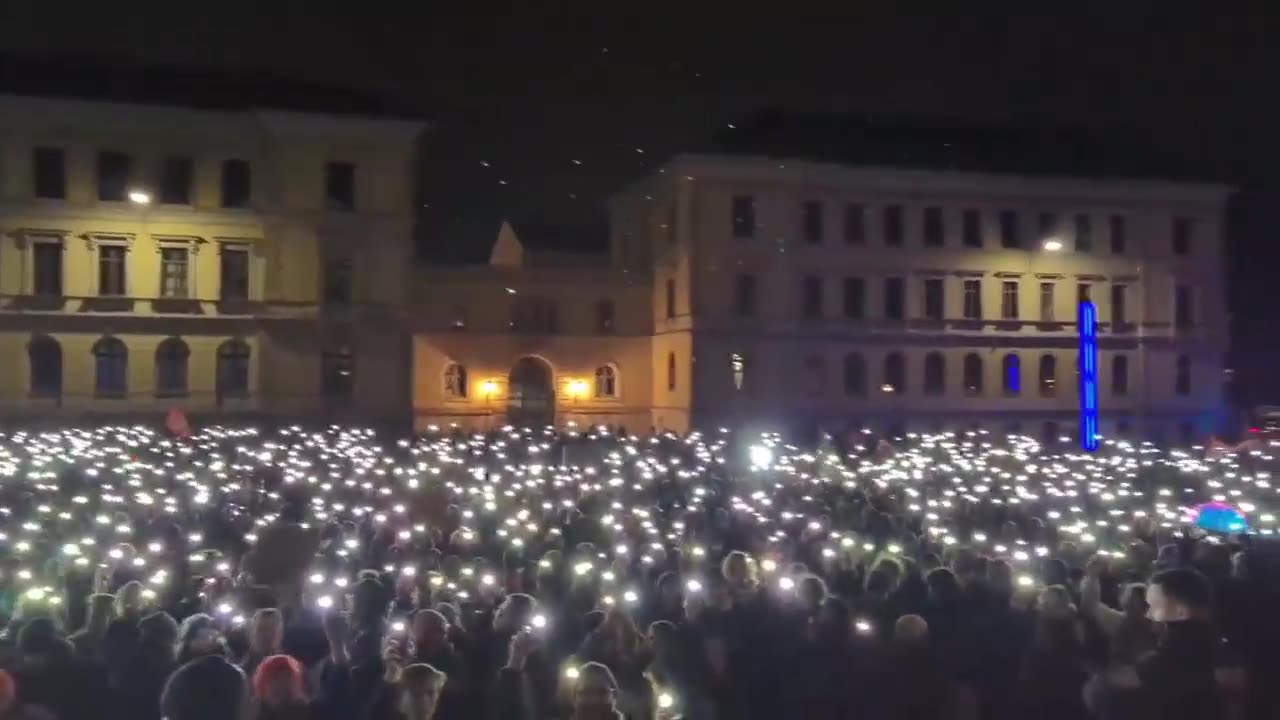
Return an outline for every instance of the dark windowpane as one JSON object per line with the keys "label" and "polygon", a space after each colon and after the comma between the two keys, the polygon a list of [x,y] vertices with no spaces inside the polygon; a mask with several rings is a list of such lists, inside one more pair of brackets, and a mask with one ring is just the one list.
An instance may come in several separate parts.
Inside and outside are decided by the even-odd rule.
{"label": "dark windowpane", "polygon": [[755,275],[745,274],[740,274],[735,277],[734,300],[734,311],[737,316],[750,317],[756,315],[757,303],[757,283]]}
{"label": "dark windowpane", "polygon": [[963,317],[968,320],[982,320],[981,284],[981,280],[965,280],[963,284]]}
{"label": "dark windowpane", "polygon": [[942,395],[945,391],[945,360],[941,353],[931,352],[926,355],[924,363],[924,393],[930,395]]}
{"label": "dark windowpane", "polygon": [[1091,283],[1077,283],[1077,302],[1080,303],[1091,302]]}
{"label": "dark windowpane", "polygon": [[126,294],[125,270],[126,254],[126,247],[117,245],[100,245],[98,249],[99,253],[99,294],[106,296],[122,296]]}
{"label": "dark windowpane", "polygon": [[981,248],[983,245],[981,230],[981,215],[979,210],[975,209],[967,209],[963,211],[962,241],[964,246],[972,248]]}
{"label": "dark windowpane", "polygon": [[1184,285],[1178,285],[1175,290],[1175,326],[1180,329],[1185,329],[1191,327],[1194,322],[1193,296],[1191,287]]}
{"label": "dark windowpane", "polygon": [[1018,248],[1021,246],[1019,234],[1018,221],[1018,216],[1016,212],[1011,210],[1000,211],[999,220],[1001,243],[1002,248]]}
{"label": "dark windowpane", "polygon": [[667,358],[667,386],[669,391],[674,391],[677,386],[677,371],[675,354],[672,351]]}
{"label": "dark windowpane", "polygon": [[164,160],[161,180],[160,203],[186,205],[191,204],[191,193],[193,174],[193,160],[188,157],[169,157]]}
{"label": "dark windowpane", "polygon": [[248,161],[237,159],[228,159],[223,162],[221,180],[221,206],[225,208],[249,208],[251,197],[251,169]]}
{"label": "dark windowpane", "polygon": [[355,182],[356,168],[353,163],[345,162],[328,162],[325,168],[325,207],[331,210],[350,211],[355,209]]}
{"label": "dark windowpane", "polygon": [[1122,355],[1118,355],[1113,358],[1112,367],[1112,391],[1115,396],[1123,396],[1128,394],[1128,358]]}
{"label": "dark windowpane", "polygon": [[897,352],[892,352],[886,356],[884,366],[884,383],[886,392],[901,393],[906,393],[905,376],[905,361],[903,355]]}
{"label": "dark windowpane", "polygon": [[735,195],[732,199],[732,219],[733,234],[735,238],[750,238],[754,236],[756,223],[755,210],[755,200],[753,196],[747,195]]}
{"label": "dark windowpane", "polygon": [[823,314],[823,282],[821,276],[805,276],[803,283],[802,313],[805,319],[820,319]]}
{"label": "dark windowpane", "polygon": [[188,365],[189,349],[182,340],[171,338],[162,342],[157,348],[155,355],[156,386],[155,390],[157,397],[180,397],[188,395]]}
{"label": "dark windowpane", "polygon": [[927,319],[941,322],[944,318],[944,281],[940,278],[929,278],[924,281],[924,314]]}
{"label": "dark windowpane", "polygon": [[903,207],[896,205],[891,205],[884,208],[884,228],[885,244],[888,246],[899,246],[903,245],[905,232],[904,230]]}
{"label": "dark windowpane", "polygon": [[1093,245],[1091,216],[1082,213],[1076,215],[1074,219],[1075,231],[1075,250],[1078,252],[1091,252]]}
{"label": "dark windowpane", "polygon": [[128,190],[132,169],[132,158],[127,154],[111,151],[100,151],[97,158],[98,199],[104,201],[121,202],[127,199]]}
{"label": "dark windowpane", "polygon": [[47,336],[37,336],[31,340],[28,348],[30,371],[30,395],[36,398],[56,398],[61,396],[63,371],[61,347],[56,340]]}
{"label": "dark windowpane", "polygon": [[598,301],[596,308],[596,323],[597,331],[604,334],[611,333],[616,330],[615,306],[613,302],[608,300]]}
{"label": "dark windowpane", "polygon": [[845,395],[858,397],[865,396],[867,391],[865,362],[861,354],[851,353],[845,356],[843,363],[843,382]]}
{"label": "dark windowpane", "polygon": [[667,279],[665,285],[666,317],[669,319],[674,319],[676,315],[676,298],[675,283],[674,279]]}
{"label": "dark windowpane", "polygon": [[1172,247],[1174,255],[1185,256],[1191,254],[1191,250],[1194,230],[1194,223],[1193,219],[1186,217],[1178,217],[1174,219],[1173,226]]}
{"label": "dark windowpane", "polygon": [[862,319],[865,315],[865,289],[864,280],[860,277],[845,277],[843,281],[843,306],[844,316],[849,319]]}
{"label": "dark windowpane", "polygon": [[33,176],[34,194],[36,198],[57,199],[65,199],[66,192],[65,151],[61,148],[49,147],[36,147],[33,151]]}
{"label": "dark windowpane", "polygon": [[1005,320],[1015,320],[1019,319],[1019,284],[1015,281],[1002,281],[1002,287],[1001,310],[1001,318]]}
{"label": "dark windowpane", "polygon": [[558,307],[554,301],[545,298],[529,297],[512,303],[509,308],[511,329],[517,332],[539,334],[550,334],[559,331],[558,318]]}
{"label": "dark windowpane", "polygon": [[971,396],[982,395],[984,384],[983,362],[979,355],[971,353],[965,356],[963,367],[963,377],[965,394]]}
{"label": "dark windowpane", "polygon": [[1127,322],[1126,295],[1126,286],[1122,284],[1114,284],[1111,289],[1111,307],[1112,321],[1114,325],[1119,325]]}
{"label": "dark windowpane", "polygon": [[925,246],[939,247],[944,244],[944,219],[942,209],[937,207],[930,207],[925,209],[924,218],[924,242]]}
{"label": "dark windowpane", "polygon": [[806,201],[803,206],[803,235],[807,244],[819,244],[823,242],[824,228],[824,207],[821,201]]}
{"label": "dark windowpane", "polygon": [[250,347],[241,340],[230,340],[223,343],[218,349],[216,388],[219,400],[226,398],[246,398],[249,393]]}
{"label": "dark windowpane", "polygon": [[324,267],[323,301],[326,305],[339,306],[349,305],[353,299],[353,263],[351,257],[341,256],[327,258]]}
{"label": "dark windowpane", "polygon": [[1191,389],[1191,361],[1189,355],[1180,355],[1177,359],[1176,364],[1175,387],[1175,393],[1180,396],[1185,396],[1190,395]]}
{"label": "dark windowpane", "polygon": [[1045,397],[1052,397],[1056,395],[1056,385],[1057,381],[1056,364],[1056,359],[1050,355],[1044,355],[1040,358],[1039,367],[1039,380],[1040,394]]}
{"label": "dark windowpane", "polygon": [[114,337],[103,337],[93,347],[95,367],[95,393],[96,397],[117,398],[124,397],[127,393],[127,350],[123,342]]}
{"label": "dark windowpane", "polygon": [[887,278],[885,285],[885,318],[892,320],[902,320],[905,316],[904,282],[903,278]]}
{"label": "dark windowpane", "polygon": [[844,242],[849,245],[860,245],[866,243],[865,222],[865,209],[862,204],[854,203],[845,204],[844,212],[843,227]]}
{"label": "dark windowpane", "polygon": [[349,348],[344,346],[338,348],[325,351],[322,356],[321,388],[322,394],[326,399],[341,401],[349,400],[353,394],[355,380],[355,368],[354,359]]}
{"label": "dark windowpane", "polygon": [[1002,361],[1002,384],[1003,390],[1006,395],[1016,395],[1020,394],[1020,363],[1019,356],[1011,353],[1005,355]]}
{"label": "dark windowpane", "polygon": [[1124,254],[1126,251],[1126,226],[1125,217],[1120,215],[1113,215],[1109,218],[1110,238],[1110,246],[1112,254]]}
{"label": "dark windowpane", "polygon": [[62,295],[62,287],[63,271],[62,267],[63,245],[59,242],[36,242],[32,244],[34,259],[34,291],[36,295],[57,297]]}
{"label": "dark windowpane", "polygon": [[188,298],[189,256],[187,248],[161,248],[161,296],[167,298]]}
{"label": "dark windowpane", "polygon": [[224,301],[244,301],[249,299],[249,252],[243,248],[233,248],[224,246],[221,250],[220,263],[220,299]]}

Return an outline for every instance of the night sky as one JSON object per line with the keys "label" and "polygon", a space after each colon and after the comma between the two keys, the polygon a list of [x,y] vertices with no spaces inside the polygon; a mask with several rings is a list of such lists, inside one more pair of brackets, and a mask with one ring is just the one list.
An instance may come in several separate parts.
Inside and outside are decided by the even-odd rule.
{"label": "night sky", "polygon": [[495,3],[131,2],[75,4],[13,0],[0,6],[0,52],[60,56],[91,53],[104,58],[277,75],[291,80],[360,89],[435,125],[422,146],[421,243],[424,255],[441,261],[483,258],[504,217],[561,247],[586,249],[604,242],[603,202],[607,194],[681,149],[699,146],[765,107],[840,112],[876,118],[913,117],[954,125],[1148,136],[1160,151],[1198,171],[1247,189],[1231,212],[1232,306],[1240,378],[1252,402],[1280,399],[1279,347],[1270,329],[1280,295],[1267,271],[1280,270],[1280,217],[1274,192],[1280,185],[1280,45],[1264,42],[1280,25],[1266,0],[1208,4],[1126,2],[740,3]]}

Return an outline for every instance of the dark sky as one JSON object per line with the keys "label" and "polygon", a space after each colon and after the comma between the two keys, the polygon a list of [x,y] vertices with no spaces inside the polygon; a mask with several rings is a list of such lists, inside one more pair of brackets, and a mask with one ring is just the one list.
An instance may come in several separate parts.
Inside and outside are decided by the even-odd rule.
{"label": "dark sky", "polygon": [[[641,3],[524,2],[520,3],[117,2],[75,4],[11,0],[0,6],[0,50],[49,54],[90,52],[125,59],[272,73],[300,80],[363,88],[409,107],[438,126],[423,144],[423,228],[430,255],[483,257],[500,218],[558,228],[566,245],[584,245],[601,239],[603,199],[621,183],[764,106],[920,117],[966,125],[1150,132],[1171,153],[1182,154],[1249,189],[1280,188],[1280,72],[1277,12],[1264,0],[1217,3],[1098,2],[1046,3],[1011,2]],[[1272,246],[1280,225],[1272,194],[1247,195],[1233,216],[1235,252],[1247,276],[1277,267]],[[1280,295],[1243,275],[1233,289],[1239,348],[1276,347],[1266,322]]]}

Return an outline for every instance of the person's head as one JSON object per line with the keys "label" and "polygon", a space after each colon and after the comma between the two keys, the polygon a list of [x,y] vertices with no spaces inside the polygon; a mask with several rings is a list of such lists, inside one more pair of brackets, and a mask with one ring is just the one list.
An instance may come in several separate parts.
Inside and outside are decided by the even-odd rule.
{"label": "person's head", "polygon": [[161,694],[160,704],[162,716],[167,720],[239,720],[245,716],[247,694],[245,678],[241,670],[221,657],[205,656],[187,662],[170,676]]}
{"label": "person's head", "polygon": [[447,679],[446,674],[427,664],[419,663],[406,666],[401,674],[400,683],[399,708],[402,715],[410,720],[431,720]]}
{"label": "person's head", "polygon": [[264,659],[259,665],[252,679],[252,685],[256,696],[264,705],[275,706],[305,703],[306,698],[303,686],[303,668],[297,660],[287,655],[273,655]]}
{"label": "person's head", "polygon": [[926,582],[930,597],[934,603],[942,607],[953,607],[959,602],[961,593],[960,583],[953,572],[946,568],[938,568],[928,572]]}
{"label": "person's head", "polygon": [[928,622],[920,615],[908,614],[898,618],[894,625],[894,641],[903,646],[920,646],[928,642]]}
{"label": "person's head", "polygon": [[355,626],[363,628],[375,625],[386,609],[387,597],[382,583],[375,577],[363,577],[355,584],[352,594],[352,621]]}
{"label": "person's head", "polygon": [[588,662],[578,669],[579,674],[573,689],[573,707],[574,717],[580,720],[594,720],[598,718],[606,718],[612,720],[616,717],[616,698],[618,686],[615,678],[607,666],[596,662]]}
{"label": "person's head", "polygon": [[1166,623],[1208,618],[1212,601],[1212,591],[1208,580],[1198,571],[1186,567],[1160,571],[1151,578],[1146,589],[1147,615],[1153,621]]}
{"label": "person's head", "polygon": [[810,575],[803,578],[799,584],[797,594],[804,607],[811,613],[817,612],[827,598],[827,588],[825,582],[819,577]]}
{"label": "person's head", "polygon": [[659,576],[657,583],[658,597],[663,606],[669,608],[681,608],[683,603],[683,589],[678,574],[668,571]]}
{"label": "person's head", "polygon": [[1126,586],[1120,600],[1121,609],[1129,619],[1141,619],[1146,617],[1148,608],[1146,600],[1146,585],[1139,583],[1133,583]]}
{"label": "person's head", "polygon": [[283,618],[279,610],[272,608],[266,608],[256,611],[252,618],[250,632],[250,648],[252,652],[262,656],[271,655],[280,652],[283,636]]}
{"label": "person's head", "polygon": [[721,568],[723,577],[734,591],[749,588],[755,584],[755,576],[754,569],[749,557],[741,551],[732,551],[723,559]]}
{"label": "person's head", "polygon": [[135,622],[140,619],[143,602],[143,585],[137,581],[129,581],[119,588],[115,596],[116,614],[120,618]]}
{"label": "person's head", "polygon": [[222,635],[211,617],[205,614],[195,614],[185,619],[179,628],[177,644],[177,656],[180,661],[186,661],[197,657],[211,655],[220,656],[224,654],[224,645]]}
{"label": "person's head", "polygon": [[87,623],[89,629],[100,632],[105,630],[115,616],[115,595],[103,593],[95,593],[89,597]]}
{"label": "person's head", "polygon": [[677,649],[678,639],[678,631],[675,624],[666,620],[652,622],[648,629],[647,639],[655,655],[660,658]]}
{"label": "person's head", "polygon": [[1039,595],[1037,603],[1037,609],[1042,619],[1053,620],[1065,620],[1074,616],[1076,609],[1072,602],[1069,591],[1063,585],[1052,585],[1043,589]]}
{"label": "person's head", "polygon": [[536,608],[536,602],[532,596],[522,593],[509,594],[494,614],[493,623],[494,629],[501,632],[515,632],[531,622]]}
{"label": "person's head", "polygon": [[413,617],[412,624],[412,631],[415,644],[419,650],[432,651],[442,646],[447,640],[448,635],[449,623],[445,616],[435,610],[424,609],[416,612]]}
{"label": "person's head", "polygon": [[163,650],[166,653],[172,653],[175,644],[179,633],[179,626],[167,612],[159,611],[145,616],[139,623],[139,646]]}
{"label": "person's head", "polygon": [[17,648],[20,655],[29,659],[46,661],[59,659],[69,654],[64,640],[60,637],[56,623],[52,619],[45,617],[37,617],[28,621],[22,626],[17,635]]}

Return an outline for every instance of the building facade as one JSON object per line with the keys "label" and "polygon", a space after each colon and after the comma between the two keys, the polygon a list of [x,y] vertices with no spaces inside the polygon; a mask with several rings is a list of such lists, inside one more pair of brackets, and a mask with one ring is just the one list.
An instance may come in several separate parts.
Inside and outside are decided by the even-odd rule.
{"label": "building facade", "polygon": [[[1080,299],[1092,300],[1099,312],[1099,401],[1102,433],[1176,439],[1209,433],[1221,409],[1227,328],[1223,274],[1222,226],[1228,189],[1221,186],[878,169],[733,156],[684,155],[612,200],[610,250],[601,270],[569,271],[501,263],[483,270],[447,271],[415,287],[455,285],[451,298],[480,295],[466,310],[494,302],[481,334],[462,327],[415,337],[415,403],[420,423],[463,419],[492,424],[509,416],[509,385],[520,364],[552,352],[567,359],[545,361],[540,383],[557,419],[607,419],[610,413],[576,412],[574,401],[587,394],[587,410],[610,407],[598,394],[592,368],[611,364],[623,394],[616,406],[628,422],[673,429],[753,422],[839,429],[862,426],[891,431],[978,427],[1049,435],[1074,434],[1078,408],[1076,310]],[[514,319],[528,299],[518,285],[537,284],[543,315],[568,312],[582,316],[581,326],[521,325]],[[607,334],[590,332],[591,308],[606,292],[626,330]],[[484,395],[459,397],[446,371],[461,366]]]}
{"label": "building facade", "polygon": [[412,166],[419,123],[269,111],[223,112],[3,95],[0,99],[0,358],[0,415],[13,418],[154,412],[177,406],[194,413],[248,413],[298,417],[318,412],[372,417],[406,417],[408,409],[407,339],[397,313],[412,249]]}

